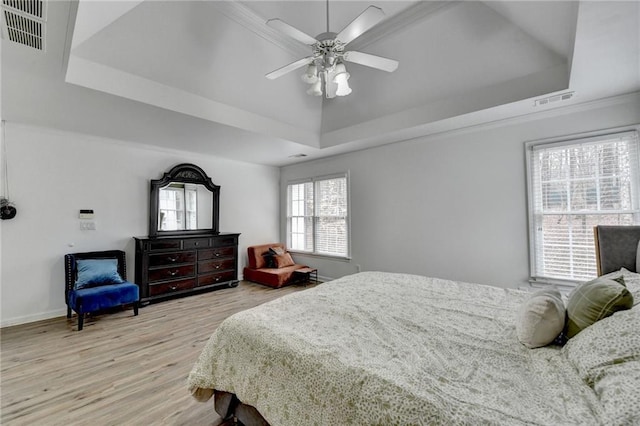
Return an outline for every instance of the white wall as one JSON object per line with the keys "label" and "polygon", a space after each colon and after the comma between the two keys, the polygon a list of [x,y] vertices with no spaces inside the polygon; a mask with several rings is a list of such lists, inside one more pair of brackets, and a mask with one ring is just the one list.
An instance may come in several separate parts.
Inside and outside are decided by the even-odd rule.
{"label": "white wall", "polygon": [[[640,93],[616,99],[553,111],[433,137],[423,138],[283,168],[281,176],[281,208],[285,211],[287,181],[311,176],[350,171],[352,260],[348,262],[298,255],[295,260],[318,267],[320,277],[339,277],[360,269],[405,272],[494,285],[507,288],[526,285],[529,276],[528,233],[524,141],[640,123]],[[281,239],[285,241],[286,221],[281,219]]]}
{"label": "white wall", "polygon": [[[183,152],[156,149],[145,146],[8,122],[6,126],[6,142],[11,196],[18,210],[16,218],[2,223],[0,285],[1,308],[0,321],[3,326],[67,314],[64,299],[64,274],[63,257],[65,253],[112,249],[121,249],[127,252],[128,278],[132,280],[134,272],[134,236],[148,235],[149,180],[159,178],[174,165],[184,162],[194,163],[202,168],[221,189],[220,231],[240,233],[240,274],[246,261],[246,246],[279,239],[279,169]],[[94,209],[97,231],[80,231],[79,209]]]}

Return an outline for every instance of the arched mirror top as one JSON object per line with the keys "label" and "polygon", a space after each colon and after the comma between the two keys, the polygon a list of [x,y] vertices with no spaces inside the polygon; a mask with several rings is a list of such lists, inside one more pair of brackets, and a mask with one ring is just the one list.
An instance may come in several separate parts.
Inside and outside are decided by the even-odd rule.
{"label": "arched mirror top", "polygon": [[163,175],[161,179],[151,180],[150,187],[149,237],[219,233],[219,196],[220,186],[214,184],[211,179],[201,168],[193,164],[185,163],[175,166]]}

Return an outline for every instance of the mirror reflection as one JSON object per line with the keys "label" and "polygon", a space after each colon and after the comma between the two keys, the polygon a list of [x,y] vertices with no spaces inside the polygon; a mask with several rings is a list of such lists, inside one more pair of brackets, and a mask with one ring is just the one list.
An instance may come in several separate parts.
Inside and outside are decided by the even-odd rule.
{"label": "mirror reflection", "polygon": [[158,223],[158,231],[177,231],[186,230],[209,229],[213,228],[212,218],[213,198],[213,193],[201,184],[196,184],[172,182],[167,185],[160,188],[159,194]]}

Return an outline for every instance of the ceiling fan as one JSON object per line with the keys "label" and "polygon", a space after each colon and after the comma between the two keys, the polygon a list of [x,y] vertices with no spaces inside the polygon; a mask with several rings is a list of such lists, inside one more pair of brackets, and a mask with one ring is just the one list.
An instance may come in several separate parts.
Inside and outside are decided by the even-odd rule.
{"label": "ceiling fan", "polygon": [[370,6],[338,33],[329,32],[329,4],[327,0],[326,8],[327,31],[314,38],[281,20],[276,18],[268,20],[265,24],[296,40],[308,45],[312,48],[312,54],[306,57],[266,74],[266,78],[274,79],[307,65],[306,73],[302,75],[302,80],[311,85],[307,93],[316,96],[323,96],[323,88],[326,97],[345,96],[352,92],[347,81],[351,76],[346,70],[344,62],[350,62],[385,71],[392,72],[397,69],[399,63],[395,60],[361,52],[345,50],[348,44],[381,21],[385,17],[382,9],[375,6]]}

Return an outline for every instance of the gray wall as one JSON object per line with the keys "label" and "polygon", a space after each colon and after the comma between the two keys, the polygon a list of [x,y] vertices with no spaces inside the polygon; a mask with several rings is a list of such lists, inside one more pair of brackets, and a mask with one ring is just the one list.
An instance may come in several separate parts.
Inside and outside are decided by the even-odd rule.
{"label": "gray wall", "polygon": [[[352,260],[342,261],[298,255],[296,260],[318,267],[320,276],[336,278],[360,270],[375,270],[412,273],[510,288],[527,285],[529,270],[525,159],[524,145],[526,141],[640,123],[640,94],[544,112],[530,116],[458,131],[445,135],[423,138],[283,168],[281,174],[281,210],[285,211],[287,181],[310,176],[350,171]],[[281,239],[285,241],[286,220],[281,220]]]}

